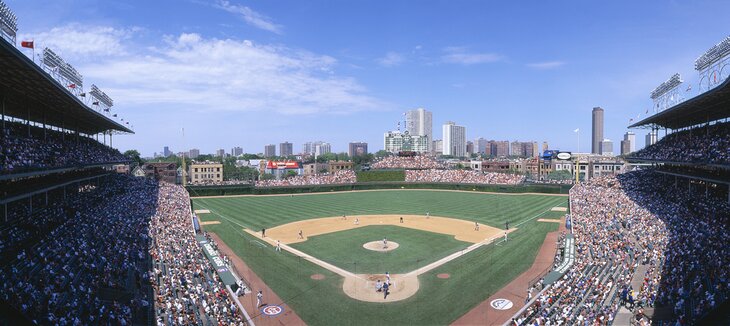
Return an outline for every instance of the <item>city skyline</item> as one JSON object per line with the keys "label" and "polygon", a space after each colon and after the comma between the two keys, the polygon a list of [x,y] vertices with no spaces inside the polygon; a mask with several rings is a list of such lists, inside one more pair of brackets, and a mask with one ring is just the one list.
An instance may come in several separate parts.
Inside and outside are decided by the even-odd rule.
{"label": "city skyline", "polygon": [[[19,18],[19,40],[34,40],[38,48],[49,46],[115,100],[113,111],[135,126],[136,135],[116,135],[113,144],[121,150],[136,149],[148,157],[165,145],[175,149],[198,148],[204,153],[213,153],[216,149],[240,146],[247,152],[259,153],[265,144],[285,141],[300,144],[312,139],[328,139],[334,152],[345,152],[350,139],[360,139],[372,145],[371,153],[380,149],[382,131],[394,129],[403,112],[423,106],[433,113],[433,123],[438,126],[448,120],[459,121],[469,129],[470,138],[549,141],[551,149],[577,151],[578,138],[572,129],[590,130],[590,108],[600,106],[606,110],[604,138],[620,140],[631,120],[641,119],[652,106],[649,92],[677,71],[690,86],[697,81],[692,61],[728,34],[722,21],[704,19],[705,12],[728,9],[730,4],[710,1],[666,4],[631,3],[634,10],[627,16],[623,4],[534,3],[530,6],[508,3],[433,3],[415,8],[407,1],[359,3],[251,3],[240,1],[208,1],[110,2],[79,0],[61,4],[11,0],[7,1]],[[586,153],[587,133],[581,132],[581,150]],[[642,141],[647,130],[633,130]],[[698,87],[694,88],[682,96],[696,96]],[[515,115],[532,117],[513,123]],[[516,15],[526,18],[517,23],[512,17]]]}

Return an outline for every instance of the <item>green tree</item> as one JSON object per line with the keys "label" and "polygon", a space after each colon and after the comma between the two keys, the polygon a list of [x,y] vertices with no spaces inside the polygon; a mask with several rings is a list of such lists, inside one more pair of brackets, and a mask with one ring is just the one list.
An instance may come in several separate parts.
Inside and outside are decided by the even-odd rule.
{"label": "green tree", "polygon": [[244,160],[261,159],[263,158],[256,154],[252,154],[246,153],[247,154],[243,154],[240,158]]}
{"label": "green tree", "polygon": [[134,162],[138,165],[140,165],[144,164],[144,160],[142,159],[140,154],[137,150],[133,149],[124,152],[123,155]]}
{"label": "green tree", "polygon": [[375,157],[380,158],[386,157],[387,156],[391,156],[391,153],[388,152],[384,150],[380,150],[375,153]]}

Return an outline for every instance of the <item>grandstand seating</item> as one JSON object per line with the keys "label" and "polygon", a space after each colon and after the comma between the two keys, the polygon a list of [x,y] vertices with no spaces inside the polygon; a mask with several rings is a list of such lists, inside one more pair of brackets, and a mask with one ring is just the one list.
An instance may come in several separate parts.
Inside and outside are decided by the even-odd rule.
{"label": "grandstand seating", "polygon": [[7,174],[31,171],[107,163],[128,162],[129,160],[115,149],[106,146],[90,138],[60,132],[15,122],[5,121],[5,125],[0,134],[0,174]]}
{"label": "grandstand seating", "polygon": [[[4,233],[3,242],[19,246],[18,238],[27,240],[32,236],[36,241],[24,241],[16,256],[3,266],[2,299],[12,304],[29,319],[40,324],[123,324],[152,322],[150,310],[155,307],[158,321],[163,324],[238,324],[242,321],[210,264],[204,256],[194,237],[187,194],[181,187],[123,175],[112,175],[96,187],[80,187],[76,194],[68,197],[61,205],[51,205],[19,223],[13,232]],[[21,234],[7,238],[5,234]],[[38,231],[29,234],[28,229]]]}
{"label": "grandstand seating", "polygon": [[[705,192],[693,192],[683,187],[675,187],[671,177],[649,170],[632,172],[614,177],[602,177],[574,187],[571,194],[574,235],[577,239],[576,264],[563,278],[548,286],[543,293],[514,323],[521,325],[573,322],[602,324],[610,324],[619,308],[624,305],[634,307],[668,308],[672,313],[665,320],[684,324],[695,322],[726,300],[730,294],[728,283],[730,279],[730,248],[726,247],[730,240],[730,207],[725,200],[705,196]],[[630,288],[638,280],[641,288]]]}
{"label": "grandstand seating", "polygon": [[647,147],[631,155],[632,159],[641,159],[659,161],[683,162],[709,164],[730,165],[730,122],[724,122],[687,130],[672,133],[668,135],[655,144]]}

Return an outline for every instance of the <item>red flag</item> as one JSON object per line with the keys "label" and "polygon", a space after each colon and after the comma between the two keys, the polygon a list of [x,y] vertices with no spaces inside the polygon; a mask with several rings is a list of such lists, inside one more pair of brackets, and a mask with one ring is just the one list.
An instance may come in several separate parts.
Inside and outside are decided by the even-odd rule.
{"label": "red flag", "polygon": [[25,48],[29,48],[34,49],[34,41],[22,41],[21,44],[21,46]]}
{"label": "red flag", "polygon": [[70,84],[66,87],[73,89],[77,88],[76,87],[76,84],[72,84],[74,83]]}

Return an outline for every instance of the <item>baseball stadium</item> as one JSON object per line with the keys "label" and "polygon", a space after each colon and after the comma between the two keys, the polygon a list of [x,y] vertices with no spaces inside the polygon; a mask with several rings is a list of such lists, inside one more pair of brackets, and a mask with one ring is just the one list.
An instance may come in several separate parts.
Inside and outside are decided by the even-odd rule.
{"label": "baseball stadium", "polygon": [[[33,41],[18,42],[18,19],[4,0],[0,0],[0,269],[0,325],[536,325],[727,325],[730,321],[730,95],[730,36],[709,49],[693,63],[698,75],[697,95],[686,99],[677,95],[684,82],[677,74],[650,92],[655,109],[624,127],[664,136],[642,149],[610,159],[586,153],[546,150],[529,158],[462,159],[421,153],[404,137],[402,150],[362,162],[334,160],[322,163],[315,157],[250,159],[256,177],[231,178],[226,163],[197,162],[182,155],[178,161],[141,161],[139,156],[115,149],[114,140],[135,135],[134,127],[116,114],[112,97],[90,82],[50,47],[36,49]],[[559,165],[570,176],[559,180],[546,177]],[[516,173],[521,167],[534,173]]]}

